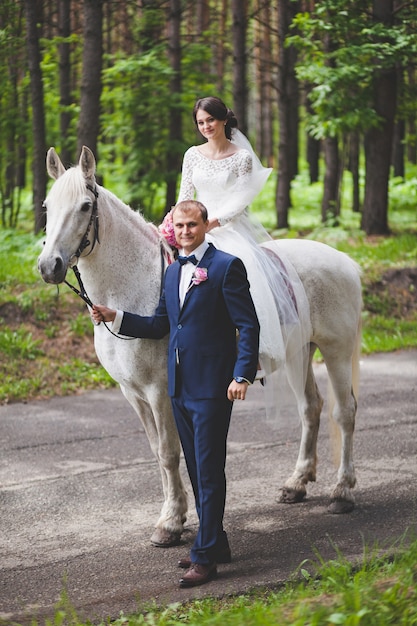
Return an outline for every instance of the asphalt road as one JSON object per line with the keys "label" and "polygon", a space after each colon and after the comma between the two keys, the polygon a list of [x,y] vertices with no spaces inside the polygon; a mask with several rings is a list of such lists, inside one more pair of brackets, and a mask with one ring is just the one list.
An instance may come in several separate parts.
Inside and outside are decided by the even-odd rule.
{"label": "asphalt road", "polygon": [[[324,559],[335,558],[337,550],[352,560],[363,557],[364,546],[391,549],[399,536],[414,537],[417,530],[417,430],[416,400],[417,382],[417,350],[400,352],[363,358],[361,366],[361,387],[354,448],[357,477],[356,507],[351,514],[334,516],[327,512],[328,496],[337,474],[331,459],[327,419],[323,419],[318,443],[319,459],[317,483],[309,485],[307,499],[299,505],[278,504],[279,489],[296,464],[299,439],[299,422],[285,409],[281,423],[273,427],[266,421],[262,407],[262,389],[259,383],[250,388],[249,399],[235,407],[230,434],[227,469],[228,493],[225,522],[233,552],[233,563],[219,567],[219,579],[197,589],[179,589],[177,559],[187,554],[197,527],[192,498],[182,547],[156,549],[148,543],[162,503],[160,475],[140,422],[118,389],[32,403],[0,407],[0,621],[29,623],[34,616],[42,623],[66,596],[81,618],[94,622],[134,611],[151,600],[162,603],[244,592],[262,586],[273,588],[291,577],[301,563],[313,572],[318,552]],[[326,375],[323,365],[315,366],[322,394],[326,395]],[[189,487],[183,460],[182,473]]]}

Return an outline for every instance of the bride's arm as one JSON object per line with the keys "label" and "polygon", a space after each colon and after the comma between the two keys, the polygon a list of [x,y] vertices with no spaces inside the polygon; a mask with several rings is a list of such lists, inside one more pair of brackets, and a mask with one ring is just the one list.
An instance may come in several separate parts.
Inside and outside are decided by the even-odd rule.
{"label": "bride's arm", "polygon": [[246,150],[242,150],[242,156],[239,162],[238,167],[237,178],[235,184],[228,190],[227,195],[224,199],[221,213],[217,219],[212,221],[218,224],[213,224],[212,228],[216,226],[223,226],[244,212],[254,196],[251,188],[252,160],[251,156]]}
{"label": "bride's arm", "polygon": [[192,180],[192,175],[193,171],[192,164],[192,157],[191,152],[192,148],[189,148],[185,153],[183,159],[181,181],[179,195],[177,200],[177,204],[178,203],[184,200],[190,200],[194,199],[195,195],[195,189]]}

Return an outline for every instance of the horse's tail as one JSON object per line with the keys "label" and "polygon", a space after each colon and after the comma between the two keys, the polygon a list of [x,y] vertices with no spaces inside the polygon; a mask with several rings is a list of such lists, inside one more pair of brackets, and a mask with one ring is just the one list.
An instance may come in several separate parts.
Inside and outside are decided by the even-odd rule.
{"label": "horse's tail", "polygon": [[358,401],[359,392],[360,376],[360,361],[361,351],[362,329],[362,319],[360,315],[359,317],[356,336],[355,341],[354,349],[352,357],[352,389],[356,402]]}
{"label": "horse's tail", "polygon": [[[333,415],[335,403],[335,398],[332,386],[329,379],[328,386],[328,406],[329,422],[330,440],[334,465],[338,468],[340,464],[341,448],[341,440],[340,429],[334,419]],[[362,322],[361,315],[359,315],[351,362],[352,370],[352,393],[356,403],[358,402],[360,378],[360,360],[361,350],[362,328]]]}

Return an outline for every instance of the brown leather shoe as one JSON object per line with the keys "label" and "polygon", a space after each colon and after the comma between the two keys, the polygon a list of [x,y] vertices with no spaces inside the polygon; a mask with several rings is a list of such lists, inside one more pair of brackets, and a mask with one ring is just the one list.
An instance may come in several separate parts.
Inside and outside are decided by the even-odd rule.
{"label": "brown leather shoe", "polygon": [[185,588],[192,587],[204,584],[217,577],[217,570],[216,563],[212,563],[207,565],[196,563],[191,563],[190,567],[184,574],[179,583],[180,588]]}
{"label": "brown leather shoe", "polygon": [[[226,548],[216,554],[216,563],[221,564],[231,563],[232,560],[230,548]],[[178,560],[178,567],[184,569],[188,569],[191,565],[192,562],[190,557],[186,557]]]}

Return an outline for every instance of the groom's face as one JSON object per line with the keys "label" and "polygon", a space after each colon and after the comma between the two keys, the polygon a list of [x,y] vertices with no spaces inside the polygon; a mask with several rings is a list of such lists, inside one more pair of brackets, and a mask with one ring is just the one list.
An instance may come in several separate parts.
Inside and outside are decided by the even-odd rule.
{"label": "groom's face", "polygon": [[185,254],[188,255],[200,245],[204,241],[208,226],[208,222],[204,222],[201,212],[198,208],[193,208],[183,211],[179,208],[176,208],[173,214],[173,222],[175,235],[177,242],[183,249]]}

